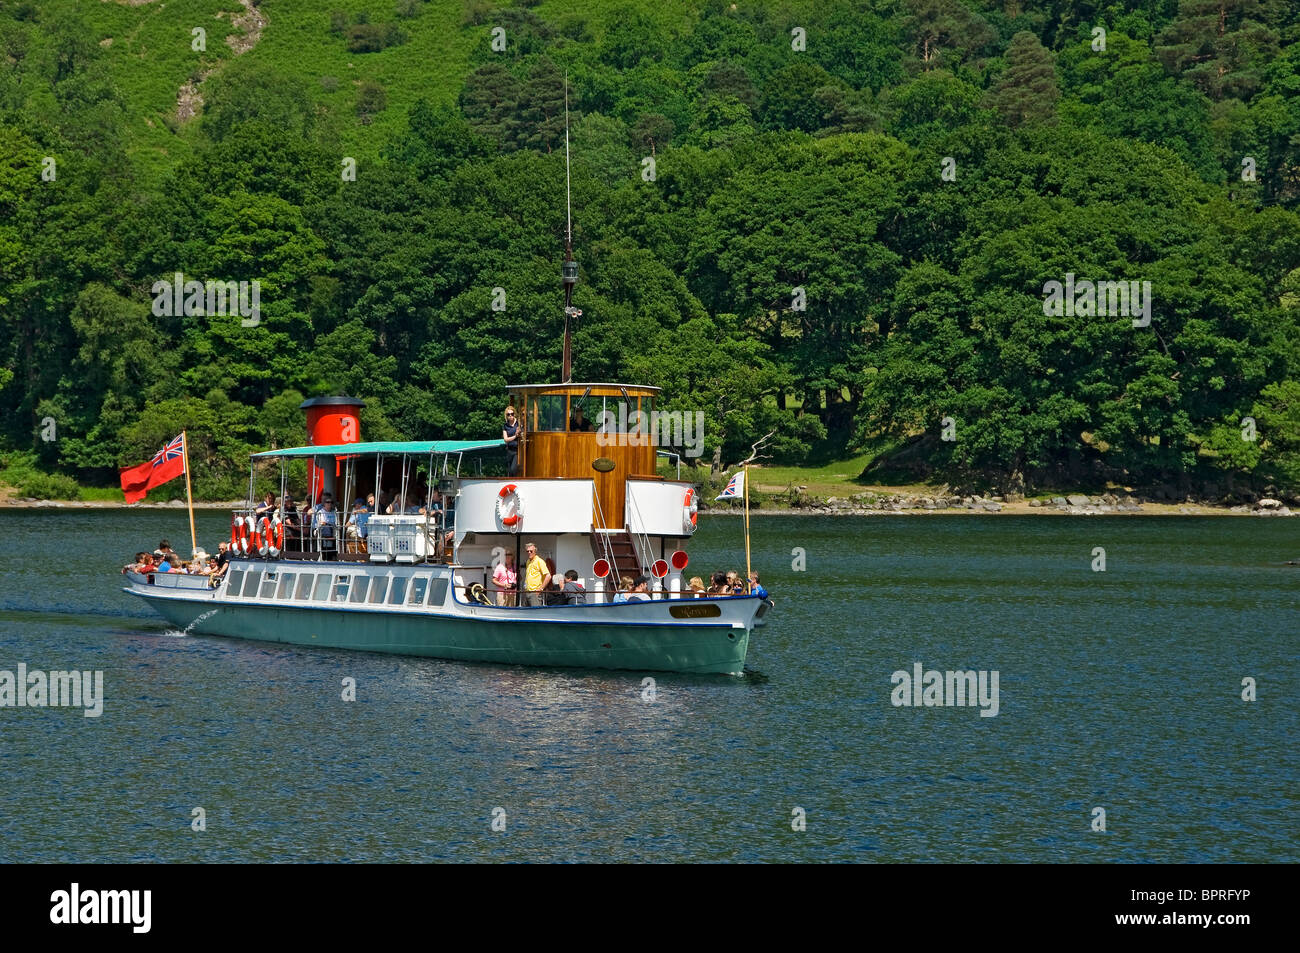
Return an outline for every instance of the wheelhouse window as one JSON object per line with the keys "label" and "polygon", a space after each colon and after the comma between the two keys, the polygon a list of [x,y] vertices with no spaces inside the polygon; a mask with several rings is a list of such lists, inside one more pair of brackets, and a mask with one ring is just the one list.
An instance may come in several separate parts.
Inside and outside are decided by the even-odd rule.
{"label": "wheelhouse window", "polygon": [[566,427],[566,395],[560,394],[545,394],[534,397],[530,403],[533,420],[533,430],[549,432],[564,431]]}
{"label": "wheelhouse window", "polygon": [[589,395],[585,397],[579,395],[571,395],[569,402],[569,416],[568,427],[570,432],[594,432],[601,422],[601,412],[603,408],[603,398]]}

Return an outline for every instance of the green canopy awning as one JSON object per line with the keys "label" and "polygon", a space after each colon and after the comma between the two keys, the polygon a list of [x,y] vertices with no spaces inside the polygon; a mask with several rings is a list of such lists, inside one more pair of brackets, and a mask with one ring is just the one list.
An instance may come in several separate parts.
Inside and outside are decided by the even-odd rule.
{"label": "green canopy awning", "polygon": [[460,453],[504,447],[504,441],[499,439],[484,441],[395,441],[371,442],[287,448],[253,454],[254,459],[293,457],[325,456],[386,455],[427,455],[433,453]]}

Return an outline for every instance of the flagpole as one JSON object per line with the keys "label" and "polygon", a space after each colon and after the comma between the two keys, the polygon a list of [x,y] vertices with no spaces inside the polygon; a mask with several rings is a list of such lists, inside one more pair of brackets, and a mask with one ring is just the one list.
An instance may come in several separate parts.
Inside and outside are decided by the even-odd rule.
{"label": "flagpole", "polygon": [[182,430],[182,442],[187,494],[187,500],[192,543],[192,557],[197,551],[197,543],[195,529],[190,472],[188,456],[188,442],[187,431]]}
{"label": "flagpole", "polygon": [[745,527],[746,571],[746,586],[748,586],[748,580],[751,569],[750,556],[749,504],[748,503],[748,490],[749,482],[747,476],[747,466],[742,469],[743,476],[742,478],[744,485],[744,505]]}

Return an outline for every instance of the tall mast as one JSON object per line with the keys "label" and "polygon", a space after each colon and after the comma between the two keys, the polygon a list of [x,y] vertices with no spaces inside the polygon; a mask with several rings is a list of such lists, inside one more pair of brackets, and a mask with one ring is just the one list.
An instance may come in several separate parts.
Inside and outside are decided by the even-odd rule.
{"label": "tall mast", "polygon": [[565,296],[565,319],[563,349],[562,383],[569,383],[572,378],[572,343],[571,324],[581,312],[572,306],[572,292],[578,276],[578,269],[572,253],[571,177],[570,172],[569,123],[568,80],[566,71],[565,80],[565,147],[566,169],[566,230],[565,257],[562,267],[562,279]]}

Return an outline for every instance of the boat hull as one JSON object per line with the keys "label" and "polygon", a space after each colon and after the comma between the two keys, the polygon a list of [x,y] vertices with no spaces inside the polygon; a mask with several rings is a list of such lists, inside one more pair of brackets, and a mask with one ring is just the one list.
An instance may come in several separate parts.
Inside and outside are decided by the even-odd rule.
{"label": "boat hull", "polygon": [[396,613],[360,608],[344,611],[306,606],[227,602],[202,593],[151,592],[133,586],[125,591],[144,597],[159,614],[186,632],[294,645],[500,664],[741,675],[749,641],[749,626],[720,618],[716,624],[680,624],[643,618],[657,612],[667,618],[666,602],[626,606],[587,607],[582,620],[560,609],[491,610],[468,606],[456,613]]}

